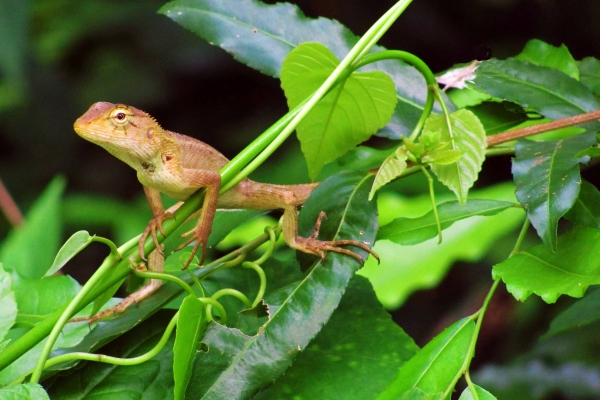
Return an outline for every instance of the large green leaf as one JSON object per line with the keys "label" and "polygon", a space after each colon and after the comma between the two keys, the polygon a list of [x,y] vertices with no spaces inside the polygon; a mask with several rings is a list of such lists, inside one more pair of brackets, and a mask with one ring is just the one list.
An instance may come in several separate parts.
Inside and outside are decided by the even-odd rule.
{"label": "large green leaf", "polygon": [[582,180],[579,194],[572,208],[565,214],[565,218],[575,224],[597,229],[600,230],[600,191],[593,185],[587,181]]}
{"label": "large green leaf", "polygon": [[577,301],[553,319],[551,323],[548,332],[542,337],[547,338],[570,329],[577,329],[585,327],[590,324],[600,321],[600,290],[597,289],[593,290],[591,288],[589,293],[581,299]]}
{"label": "large green leaf", "polygon": [[570,53],[567,47],[563,44],[558,47],[553,46],[538,39],[529,40],[522,52],[513,59],[522,61],[526,61],[539,66],[546,66],[558,70],[579,81],[579,70],[576,62]]}
{"label": "large green leaf", "polygon": [[[396,97],[393,80],[383,72],[375,71],[371,72],[354,73],[322,99],[301,122],[296,128],[303,152],[307,160],[310,177],[314,180],[324,165],[334,160],[367,139],[379,129],[386,125],[393,113],[396,102]],[[294,108],[317,90],[338,65],[339,61],[332,52],[320,43],[311,42],[301,44],[289,53],[285,59],[281,71],[281,84],[287,98],[289,109]]]}
{"label": "large green leaf", "polygon": [[[207,41],[220,47],[234,56],[237,60],[270,76],[278,77],[285,57],[294,48],[304,42],[318,42],[329,48],[338,59],[342,59],[359,39],[350,30],[337,21],[325,18],[312,19],[305,16],[295,5],[284,3],[270,5],[254,0],[176,0],[166,4],[159,11]],[[398,100],[392,122],[378,134],[398,139],[401,135],[408,136],[421,115],[427,94],[427,86],[423,77],[415,68],[398,61],[382,61],[362,68],[366,71],[380,70],[388,74],[394,82]],[[380,46],[373,50],[382,50]]]}
{"label": "large green leaf", "polygon": [[[458,221],[445,230],[443,242],[439,245],[436,237],[419,244],[410,246],[402,246],[387,240],[377,240],[374,250],[380,256],[381,265],[371,258],[366,261],[365,266],[357,273],[370,279],[379,299],[386,308],[394,309],[400,306],[410,294],[418,290],[434,287],[441,281],[450,267],[457,261],[475,262],[481,259],[493,249],[498,247],[497,242],[523,224],[523,213],[521,209],[511,208],[495,216],[470,218]],[[378,205],[381,224],[385,224],[398,217],[417,217],[431,210],[431,202],[428,195],[404,198],[394,194],[385,192],[380,195]],[[514,185],[509,182],[474,191],[470,195],[471,199],[477,198],[516,202],[514,195]]]}
{"label": "large green leaf", "polygon": [[[517,103],[534,110],[548,118],[557,119],[585,113],[600,109],[600,102],[586,86],[561,72],[548,67],[534,65],[527,62],[510,59],[505,60],[491,60],[482,62],[476,72],[475,85],[478,89],[497,97]],[[591,122],[584,125],[589,128],[600,129],[600,122]]]}
{"label": "large green leaf", "polygon": [[[379,229],[377,239],[386,239],[398,244],[405,245],[413,245],[434,237],[438,234],[436,221],[433,209],[426,214],[418,218],[398,218],[383,226]],[[489,216],[494,215],[516,205],[509,202],[490,200],[470,200],[463,207],[457,201],[444,203],[437,206],[440,224],[442,229],[446,229],[455,222],[463,219],[475,216]]]}
{"label": "large green leaf", "polygon": [[17,305],[14,292],[11,286],[11,275],[2,269],[2,265],[0,262],[0,342],[2,342],[7,332],[13,325],[16,319],[17,313]]}
{"label": "large green leaf", "polygon": [[[277,304],[269,304],[270,318],[255,336],[247,337],[235,330],[210,326],[203,340],[210,349],[207,354],[197,358],[194,369],[205,375],[193,375],[188,391],[198,397],[211,398],[245,398],[269,384],[285,372],[299,353],[305,349],[309,343],[322,328],[338,305],[350,278],[361,265],[356,259],[342,254],[328,253],[323,261],[317,261],[301,281],[287,286],[277,298]],[[320,237],[330,239],[329,235],[333,232],[333,238],[353,238],[372,243],[377,229],[375,203],[366,201],[373,177],[362,173],[350,172],[335,175],[318,186],[302,209],[300,235],[307,229],[311,231],[319,212],[324,210],[329,218],[323,222]],[[212,357],[219,358],[214,364],[201,364]],[[357,250],[364,258],[366,252]],[[331,193],[337,194],[333,199]]]}
{"label": "large green leaf", "polygon": [[555,253],[546,246],[541,244],[516,254],[501,263],[494,266],[493,271],[494,280],[500,278],[506,283],[508,291],[518,300],[523,301],[533,293],[539,296],[547,303],[553,303],[560,295],[564,294],[574,297],[582,297],[589,285],[600,284],[600,258],[589,256],[600,251],[600,234],[599,230],[576,226],[558,239]]}
{"label": "large green leaf", "polygon": [[575,157],[582,151],[590,147],[596,143],[595,136],[591,134],[582,134],[564,140],[543,142],[536,142],[524,139],[518,140],[515,151],[516,156],[513,160],[512,171],[516,185],[516,196],[527,213],[530,220],[545,244],[553,250],[556,246],[557,222],[573,205],[579,193],[581,182],[579,163],[587,161],[588,157]]}
{"label": "large green leaf", "polygon": [[200,339],[204,333],[207,323],[205,316],[205,305],[195,296],[189,295],[184,300],[180,309],[175,342],[174,347],[173,374],[175,383],[174,392],[174,399],[183,399],[185,395],[186,390],[192,371],[193,361],[197,351]]}
{"label": "large green leaf", "polygon": [[253,399],[288,399],[292,392],[296,398],[335,399],[366,399],[383,390],[394,377],[396,370],[417,352],[418,348],[410,337],[391,320],[390,316],[376,299],[372,287],[364,277],[356,277],[351,280],[347,290],[338,307],[327,324],[319,334],[297,358],[287,372],[271,386],[257,395]]}
{"label": "large green leaf", "polygon": [[463,153],[460,159],[455,163],[448,165],[432,164],[431,168],[439,180],[451,189],[456,195],[461,205],[466,202],[469,189],[477,179],[482,164],[485,158],[486,138],[485,130],[477,118],[472,112],[465,109],[461,109],[449,115],[452,132],[449,131],[446,119],[443,115],[431,115],[426,121],[423,132],[441,132],[441,142],[452,142],[447,148],[458,150]]}
{"label": "large green leaf", "polygon": [[9,235],[0,250],[0,260],[7,270],[15,270],[22,276],[29,279],[35,279],[43,276],[51,265],[60,243],[62,230],[62,222],[60,214],[60,201],[65,184],[64,178],[55,178],[48,186],[44,192],[37,200],[27,214],[24,226],[15,228]]}
{"label": "large green leaf", "polygon": [[581,82],[584,84],[596,94],[596,96],[600,96],[600,62],[597,58],[591,57],[587,57],[578,63]]}
{"label": "large green leaf", "polygon": [[381,400],[396,399],[405,392],[417,387],[427,393],[444,392],[444,398],[448,398],[466,365],[469,347],[475,330],[475,324],[469,317],[456,322],[434,338],[413,357],[401,367],[397,376],[387,389],[377,398]]}

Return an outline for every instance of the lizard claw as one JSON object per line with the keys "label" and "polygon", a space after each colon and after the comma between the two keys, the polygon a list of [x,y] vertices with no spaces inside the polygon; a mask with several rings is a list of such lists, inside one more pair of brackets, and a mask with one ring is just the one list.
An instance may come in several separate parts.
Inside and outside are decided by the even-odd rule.
{"label": "lizard claw", "polygon": [[165,258],[165,255],[161,246],[158,240],[156,231],[158,230],[165,237],[165,233],[162,225],[166,220],[174,218],[173,214],[168,211],[160,215],[154,217],[150,221],[141,236],[138,245],[138,251],[141,258],[146,261],[144,254],[144,245],[147,238],[151,236],[158,252]]}
{"label": "lizard claw", "polygon": [[181,235],[182,238],[187,238],[181,245],[177,247],[176,251],[180,250],[184,248],[196,240],[196,243],[193,248],[190,256],[184,265],[182,269],[187,269],[197,252],[200,247],[201,249],[201,254],[200,258],[199,265],[202,265],[204,261],[206,253],[207,241],[207,234],[201,229],[199,230],[195,228]]}
{"label": "lizard claw", "polygon": [[296,237],[296,245],[299,250],[319,256],[323,260],[325,256],[325,251],[331,251],[348,255],[356,259],[364,265],[364,261],[361,256],[350,250],[339,247],[340,246],[350,245],[358,247],[368,252],[380,262],[379,256],[366,245],[366,244],[356,240],[343,239],[330,241],[322,241],[317,239],[322,219],[327,217],[325,212],[321,211],[315,224],[314,230],[310,237],[306,238],[300,237]]}

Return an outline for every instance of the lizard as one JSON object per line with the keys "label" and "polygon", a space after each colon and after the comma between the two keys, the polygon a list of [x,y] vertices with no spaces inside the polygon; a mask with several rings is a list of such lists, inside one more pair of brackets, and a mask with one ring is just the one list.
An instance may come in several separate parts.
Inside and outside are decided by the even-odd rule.
{"label": "lizard", "polygon": [[[176,250],[181,249],[195,241],[191,256],[185,264],[184,269],[189,265],[197,251],[202,250],[199,265],[203,264],[207,242],[217,208],[269,210],[283,209],[282,232],[285,242],[292,248],[324,258],[326,250],[348,255],[363,263],[362,257],[354,252],[341,246],[355,246],[367,251],[379,260],[377,256],[367,245],[356,240],[343,240],[323,241],[317,239],[318,231],[324,212],[319,215],[313,235],[307,238],[298,235],[298,221],[297,208],[305,202],[318,183],[291,185],[280,185],[256,182],[246,178],[223,194],[219,195],[221,178],[218,171],[230,161],[215,149],[200,140],[163,129],[153,117],[143,111],[131,106],[106,102],[97,102],[90,107],[88,111],[75,121],[74,130],[79,136],[101,147],[136,170],[138,180],[142,185],[153,215],[139,241],[138,252],[145,261],[144,248],[145,240],[151,235],[157,248],[149,254],[147,264],[150,271],[163,271],[165,254],[157,238],[157,231],[163,233],[162,223],[171,218],[178,207],[191,195],[201,188],[207,188],[201,209],[191,217],[199,215],[198,222],[193,229],[181,235],[185,240]],[[124,300],[114,311],[122,311],[131,303],[141,301],[158,289],[162,280],[151,280],[147,285]],[[160,192],[180,201],[168,210],[164,209]]]}

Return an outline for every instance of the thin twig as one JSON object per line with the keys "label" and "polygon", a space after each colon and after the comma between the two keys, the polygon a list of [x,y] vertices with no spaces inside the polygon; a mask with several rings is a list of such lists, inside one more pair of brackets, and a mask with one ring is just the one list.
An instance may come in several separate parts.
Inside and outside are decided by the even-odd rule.
{"label": "thin twig", "polygon": [[575,125],[600,119],[600,110],[596,110],[596,111],[556,120],[547,123],[530,126],[524,128],[507,131],[487,137],[487,143],[488,147],[511,141],[516,139],[533,135],[561,128]]}
{"label": "thin twig", "polygon": [[13,200],[10,194],[0,179],[0,209],[2,210],[10,224],[14,227],[21,226],[24,222],[23,216],[15,202]]}

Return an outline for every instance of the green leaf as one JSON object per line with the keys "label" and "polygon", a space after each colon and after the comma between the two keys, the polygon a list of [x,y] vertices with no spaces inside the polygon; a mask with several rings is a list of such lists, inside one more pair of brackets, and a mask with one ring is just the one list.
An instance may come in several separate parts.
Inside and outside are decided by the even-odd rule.
{"label": "green leaf", "polygon": [[0,250],[0,259],[6,269],[14,269],[25,278],[34,279],[44,276],[50,265],[59,247],[59,243],[62,231],[62,223],[60,215],[60,201],[65,184],[65,180],[61,178],[55,178],[48,186],[44,192],[37,200],[27,214],[24,226],[16,228],[10,233]]}
{"label": "green leaf", "polygon": [[406,161],[407,157],[407,152],[403,147],[399,147],[392,155],[388,156],[378,170],[369,195],[369,202],[373,198],[376,192],[383,186],[402,174],[406,169],[407,165]]}
{"label": "green leaf", "polygon": [[45,277],[52,276],[56,271],[60,270],[63,266],[88,245],[92,242],[92,238],[87,231],[78,231],[71,236],[63,245],[58,252],[52,265],[45,275]]}
{"label": "green leaf", "polygon": [[199,342],[206,329],[205,305],[196,297],[190,295],[185,298],[180,309],[175,342],[174,347],[174,354],[173,371],[175,383],[174,394],[174,399],[183,399],[187,388],[192,371],[193,362],[198,348]]}
{"label": "green leaf", "polygon": [[579,70],[576,62],[570,53],[567,47],[563,44],[558,47],[553,46],[538,39],[529,40],[522,52],[513,59],[522,61],[526,61],[539,66],[549,67],[560,71],[574,79],[579,80]]}
{"label": "green leaf", "polygon": [[[465,388],[460,397],[459,400],[496,400],[496,397],[484,389],[477,385],[473,385],[473,388],[469,387]],[[474,389],[475,393],[471,390]]]}
{"label": "green leaf", "polygon": [[556,252],[551,251],[547,246],[541,244],[516,254],[492,268],[494,280],[500,278],[506,283],[508,291],[518,300],[523,301],[533,293],[539,296],[547,303],[554,303],[560,295],[564,294],[574,297],[582,297],[589,285],[600,284],[600,259],[588,256],[600,250],[600,231],[583,227],[575,226],[568,232],[558,238]]}
{"label": "green leaf", "polygon": [[581,82],[585,85],[590,89],[597,95],[595,96],[600,96],[600,60],[593,57],[587,57],[578,63]]}
{"label": "green leaf", "polygon": [[[307,160],[310,178],[315,179],[323,165],[334,160],[367,139],[379,129],[386,125],[392,116],[396,102],[396,97],[393,80],[381,71],[354,73],[322,99],[301,122],[297,128],[298,138],[301,143],[302,150]],[[291,110],[317,90],[338,65],[339,61],[331,51],[319,43],[303,43],[290,52],[283,62],[281,73],[281,85],[288,100],[288,105]]]}
{"label": "green leaf", "polygon": [[44,390],[40,384],[34,383],[26,383],[28,384],[23,384],[11,386],[4,388],[0,389],[0,397],[4,400],[50,400],[47,393]]}
{"label": "green leaf", "polygon": [[[557,70],[512,59],[505,60],[491,60],[481,62],[474,83],[477,88],[496,97],[515,102],[538,112],[547,118],[556,119],[577,115],[600,109],[600,103],[589,89],[583,84]],[[591,122],[581,126],[600,130],[600,122]]]}
{"label": "green leaf", "polygon": [[[437,226],[433,209],[426,214],[418,218],[398,218],[380,228],[377,237],[378,240],[389,240],[395,243],[403,245],[412,245],[420,243],[437,235]],[[454,222],[475,216],[490,216],[515,206],[515,204],[510,202],[489,200],[470,200],[463,207],[456,201],[448,202],[438,205],[438,212],[442,229],[450,227]]]}
{"label": "green leaf", "polygon": [[434,152],[430,153],[423,157],[422,161],[424,162],[433,163],[439,165],[449,165],[457,162],[462,156],[462,151],[458,150],[446,150],[444,151]]}
{"label": "green leaf", "polygon": [[532,224],[543,241],[550,248],[555,250],[558,220],[572,207],[579,193],[581,182],[579,167],[579,162],[586,162],[588,158],[575,158],[578,153],[596,143],[595,134],[582,134],[564,140],[543,142],[536,142],[524,139],[518,140],[515,151],[516,156],[513,160],[512,171],[516,186],[516,196],[525,210]]}
{"label": "green leaf", "polygon": [[449,115],[452,134],[449,130],[445,117],[441,115],[432,115],[426,120],[423,131],[441,131],[441,142],[451,142],[450,149],[462,151],[463,155],[459,161],[451,165],[432,164],[431,168],[439,180],[453,191],[462,205],[466,202],[469,189],[477,179],[478,173],[485,158],[486,135],[482,125],[474,114],[466,109],[462,109]]}
{"label": "green leaf", "polygon": [[377,398],[381,400],[388,399],[396,399],[405,392],[417,387],[427,393],[444,392],[444,398],[450,395],[457,380],[464,371],[471,342],[475,329],[475,323],[469,318],[464,318],[451,325],[433,339],[412,358],[401,367],[399,372],[392,384]]}
{"label": "green leaf", "polygon": [[400,396],[398,400],[443,400],[444,398],[443,393],[427,393],[423,391],[419,388],[415,387],[415,388],[405,392]]}
{"label": "green leaf", "polygon": [[565,218],[575,224],[597,229],[600,230],[600,191],[592,184],[584,180],[582,180],[579,194],[572,208],[565,214]]}
{"label": "green leaf", "polygon": [[[439,245],[436,237],[419,244],[408,247],[385,240],[377,240],[373,250],[380,256],[381,264],[370,258],[366,261],[364,267],[357,273],[370,279],[380,300],[387,309],[397,309],[414,291],[435,287],[443,278],[450,267],[457,261],[463,261],[474,263],[480,260],[498,246],[498,242],[523,224],[523,213],[521,209],[511,208],[499,214],[483,218],[470,218],[458,221],[445,232],[443,242]],[[384,191],[379,197],[379,215],[382,225],[398,217],[414,217],[422,215],[431,209],[431,202],[428,195],[404,197]],[[516,202],[514,195],[514,185],[509,182],[484,189],[475,190],[470,194],[471,198],[493,199]]]}
{"label": "green leaf", "polygon": [[[203,340],[209,348],[208,357],[214,350],[219,361],[207,371],[211,375],[199,379],[195,371],[189,389],[197,396],[207,398],[245,398],[271,383],[285,372],[299,353],[305,349],[336,309],[350,279],[361,264],[353,258],[342,254],[328,253],[324,261],[318,260],[301,281],[291,285],[278,299],[278,304],[269,304],[270,319],[266,322],[255,336],[248,337],[227,328],[209,328]],[[372,244],[376,230],[376,203],[367,201],[368,192],[372,183],[372,176],[354,172],[347,172],[332,176],[315,189],[301,211],[299,234],[306,236],[306,232],[312,232],[318,213],[325,210],[329,218],[322,224],[319,239],[355,238]],[[200,357],[193,370],[205,371],[209,366],[200,367],[199,363],[205,362],[206,357]],[[364,257],[364,250],[355,251]],[[337,194],[333,199],[331,193]]]}
{"label": "green leaf", "polygon": [[[207,41],[218,46],[233,55],[237,60],[270,76],[278,77],[286,55],[300,44],[306,42],[318,42],[329,48],[338,59],[342,59],[358,41],[358,37],[337,21],[321,17],[316,19],[307,18],[297,6],[287,3],[267,4],[254,0],[176,0],[166,4],[159,11]],[[392,122],[381,131],[379,135],[396,139],[410,134],[422,113],[427,94],[427,85],[422,75],[413,67],[396,60],[387,60],[366,66],[361,70],[368,71],[379,70],[389,75],[394,82],[398,100]],[[381,47],[374,46],[373,51],[385,50]]]}
{"label": "green leaf", "polygon": [[2,265],[0,262],[0,342],[2,342],[6,334],[15,322],[17,314],[17,305],[14,292],[13,293],[11,282],[11,275],[2,269]]}
{"label": "green leaf", "polygon": [[288,399],[291,392],[298,398],[361,400],[369,398],[375,393],[381,392],[394,377],[395,371],[419,350],[409,336],[391,320],[390,316],[377,300],[369,282],[364,277],[353,277],[338,307],[327,324],[314,340],[300,354],[286,373],[271,386],[252,399]]}
{"label": "green leaf", "polygon": [[597,289],[593,290],[591,288],[589,293],[581,299],[574,303],[554,318],[550,324],[550,327],[547,333],[543,335],[544,339],[551,337],[571,329],[580,329],[600,320],[600,290]]}

